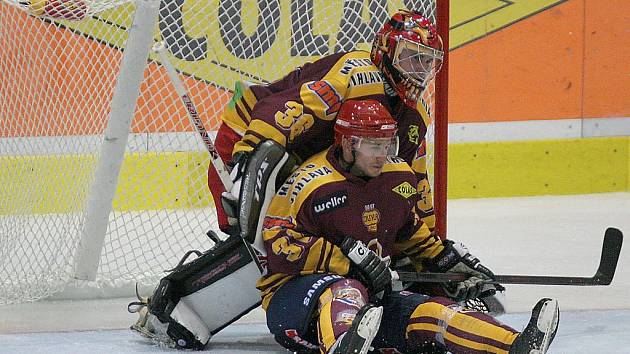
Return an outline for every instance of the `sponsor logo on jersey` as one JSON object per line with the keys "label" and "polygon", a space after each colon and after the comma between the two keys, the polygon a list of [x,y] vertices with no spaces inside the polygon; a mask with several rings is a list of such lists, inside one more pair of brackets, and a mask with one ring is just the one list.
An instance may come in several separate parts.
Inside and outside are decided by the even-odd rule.
{"label": "sponsor logo on jersey", "polygon": [[346,205],[347,195],[345,191],[342,191],[331,194],[319,199],[315,200],[313,205],[315,213],[319,215],[324,214],[343,207]]}
{"label": "sponsor logo on jersey", "polygon": [[419,142],[419,127],[416,125],[410,125],[408,129],[408,137],[410,142],[414,144],[418,144]]}
{"label": "sponsor logo on jersey", "polygon": [[311,285],[310,289],[307,291],[307,295],[303,298],[303,305],[307,307],[318,289],[322,286],[329,283],[329,282],[337,279],[341,279],[344,277],[337,275],[328,275],[321,278]]}
{"label": "sponsor logo on jersey", "polygon": [[394,192],[400,195],[406,199],[407,199],[418,192],[417,191],[409,182],[405,181],[392,189]]}
{"label": "sponsor logo on jersey", "polygon": [[377,83],[383,83],[384,81],[383,77],[380,71],[372,71],[368,72],[360,72],[353,74],[350,78],[350,86],[359,86]]}
{"label": "sponsor logo on jersey", "polygon": [[374,204],[365,205],[365,210],[362,214],[362,219],[363,223],[366,227],[369,232],[377,232],[378,227],[378,223],[380,220],[380,214],[379,210],[375,208]]}
{"label": "sponsor logo on jersey", "polygon": [[[291,176],[280,188],[277,193],[279,196],[290,196],[290,202],[294,203],[300,191],[316,178],[325,176],[333,173],[332,169],[326,166],[321,166],[317,168],[315,164],[308,164]],[[308,171],[313,168],[315,169]]]}
{"label": "sponsor logo on jersey", "polygon": [[345,75],[349,74],[352,70],[353,68],[358,67],[374,66],[373,62],[369,59],[365,58],[350,58],[345,60],[341,70],[339,72],[344,75]]}
{"label": "sponsor logo on jersey", "polygon": [[337,92],[332,85],[325,81],[315,81],[307,85],[307,88],[316,93],[321,100],[327,108],[325,111],[326,116],[329,116],[337,112],[340,108],[342,101],[340,96]]}

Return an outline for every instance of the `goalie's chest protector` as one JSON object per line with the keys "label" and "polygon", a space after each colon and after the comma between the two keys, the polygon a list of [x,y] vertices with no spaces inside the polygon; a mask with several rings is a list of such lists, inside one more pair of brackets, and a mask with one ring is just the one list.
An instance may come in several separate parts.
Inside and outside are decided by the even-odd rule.
{"label": "goalie's chest protector", "polygon": [[300,209],[309,215],[301,220],[312,220],[313,225],[301,225],[306,229],[316,234],[323,236],[338,244],[348,235],[362,241],[383,257],[392,255],[394,243],[398,234],[409,235],[421,226],[412,209],[417,202],[418,197],[415,187],[417,183],[414,174],[405,162],[396,158],[385,165],[382,175],[367,181],[340,170],[345,179],[318,186],[307,199]]}

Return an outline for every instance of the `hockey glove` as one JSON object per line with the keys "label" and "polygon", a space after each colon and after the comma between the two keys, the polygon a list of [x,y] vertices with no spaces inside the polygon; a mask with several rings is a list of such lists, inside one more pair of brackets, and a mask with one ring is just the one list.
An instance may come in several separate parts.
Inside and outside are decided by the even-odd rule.
{"label": "hockey glove", "polygon": [[247,162],[249,154],[245,152],[240,152],[235,155],[230,163],[228,163],[228,168],[231,168],[230,177],[233,183],[232,188],[228,191],[222,193],[221,198],[221,204],[228,217],[228,221],[231,226],[236,226],[238,223],[238,202],[240,194],[240,189],[242,176],[247,166]]}
{"label": "hockey glove", "polygon": [[371,294],[378,294],[385,290],[390,289],[392,280],[391,272],[387,264],[376,254],[372,251],[362,242],[347,236],[343,241],[340,247],[342,251],[351,261],[350,275],[354,273],[358,275],[361,282],[369,289]]}
{"label": "hockey glove", "polygon": [[463,244],[447,240],[443,241],[445,248],[442,252],[432,259],[427,262],[429,270],[437,272],[446,272],[461,273],[469,275],[469,278],[464,281],[457,283],[453,282],[445,283],[442,286],[447,295],[458,302],[485,296],[493,295],[495,291],[495,287],[488,287],[486,281],[494,279],[494,273],[484,266],[477,257],[473,256]]}

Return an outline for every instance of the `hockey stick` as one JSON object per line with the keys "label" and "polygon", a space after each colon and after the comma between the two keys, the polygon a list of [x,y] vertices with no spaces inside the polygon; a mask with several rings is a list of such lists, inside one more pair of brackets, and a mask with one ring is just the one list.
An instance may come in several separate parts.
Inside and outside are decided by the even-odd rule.
{"label": "hockey stick", "polygon": [[[177,93],[180,97],[186,108],[188,116],[202,139],[206,148],[211,156],[211,163],[217,172],[226,191],[232,189],[233,183],[223,161],[219,155],[202,122],[195,106],[188,94],[182,81],[179,77],[177,72],[170,61],[166,53],[167,49],[163,42],[156,42],[153,46],[153,50],[159,57]],[[251,245],[246,240],[242,239],[250,255],[262,273],[263,270],[262,262]],[[207,234],[210,239],[217,245],[223,242],[214,231],[210,230]]]}
{"label": "hockey stick", "polygon": [[180,97],[186,108],[187,114],[191,122],[201,137],[207,150],[210,154],[211,158],[211,162],[218,174],[226,190],[229,191],[233,184],[228,172],[223,161],[219,155],[200,118],[197,110],[194,104],[190,98],[181,79],[169,59],[166,52],[166,48],[163,42],[158,42],[153,45],[153,50],[159,57],[177,93]]}
{"label": "hockey stick", "polygon": [[[606,230],[602,247],[601,257],[598,268],[594,276],[590,277],[543,276],[527,275],[496,275],[494,280],[488,283],[515,284],[554,285],[589,286],[608,285],[612,282],[618,261],[623,241],[623,235],[620,230],[611,227]],[[397,277],[399,281],[410,282],[458,282],[468,279],[467,275],[459,273],[426,273],[404,272],[394,272],[394,278]]]}

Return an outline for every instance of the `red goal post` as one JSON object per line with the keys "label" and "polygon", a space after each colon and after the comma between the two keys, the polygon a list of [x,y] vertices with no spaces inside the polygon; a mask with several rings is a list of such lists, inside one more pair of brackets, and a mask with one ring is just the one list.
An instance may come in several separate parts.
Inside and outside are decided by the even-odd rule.
{"label": "red goal post", "polygon": [[434,207],[436,218],[436,231],[439,236],[443,238],[447,238],[447,198],[448,164],[448,86],[449,64],[449,54],[450,0],[436,0],[437,4],[436,13],[437,29],[443,41],[444,49],[443,68],[437,76],[435,84],[434,111],[434,154],[433,175]]}
{"label": "red goal post", "polygon": [[[375,31],[395,10],[406,7],[419,10],[436,22],[444,43],[448,44],[448,0],[303,0],[263,0],[251,1],[213,0],[0,0],[0,123],[0,304],[37,300],[54,294],[96,296],[132,295],[135,281],[151,289],[188,249],[206,249],[213,244],[204,233],[217,226],[214,205],[205,180],[209,156],[157,56],[149,51],[153,41],[164,40],[172,53],[168,54],[210,134],[218,128],[219,115],[230,99],[236,81],[271,82],[299,65],[337,51],[369,48]],[[446,232],[446,158],[448,53],[442,69],[425,97],[435,122],[435,134],[429,134],[436,213],[441,236]]]}

